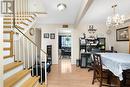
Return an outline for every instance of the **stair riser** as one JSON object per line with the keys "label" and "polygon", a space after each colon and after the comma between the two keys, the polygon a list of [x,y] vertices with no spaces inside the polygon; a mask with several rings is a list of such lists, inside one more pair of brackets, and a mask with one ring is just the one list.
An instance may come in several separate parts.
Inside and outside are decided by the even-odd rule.
{"label": "stair riser", "polygon": [[[20,21],[21,22],[17,22],[14,24],[20,25],[18,24],[22,24],[28,26],[30,26],[28,24]],[[4,22],[4,25],[12,25],[14,23],[8,22]]]}
{"label": "stair riser", "polygon": [[31,73],[28,74],[15,84],[13,87],[21,87],[22,84],[27,80],[29,80],[27,79],[31,77]]}
{"label": "stair riser", "polygon": [[2,47],[7,48],[11,47],[10,46],[10,43],[8,42],[4,42],[4,46]]}
{"label": "stair riser", "polygon": [[5,59],[3,61],[4,65],[14,62],[14,57],[9,57],[11,58]]}
{"label": "stair riser", "polygon": [[10,51],[8,49],[7,51],[3,51],[3,56],[5,56],[10,55]]}
{"label": "stair riser", "polygon": [[3,39],[10,39],[10,34],[3,34]]}
{"label": "stair riser", "polygon": [[4,74],[4,80],[18,72],[22,70],[23,70],[23,65],[21,65],[5,73]]}

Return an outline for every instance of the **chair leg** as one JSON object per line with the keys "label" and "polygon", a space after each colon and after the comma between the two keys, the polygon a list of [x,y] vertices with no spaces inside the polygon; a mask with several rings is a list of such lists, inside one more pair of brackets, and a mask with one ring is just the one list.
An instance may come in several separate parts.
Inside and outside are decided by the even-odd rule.
{"label": "chair leg", "polygon": [[123,78],[122,85],[125,86],[126,84],[126,75],[127,74],[123,73]]}
{"label": "chair leg", "polygon": [[111,84],[110,78],[111,80],[111,75],[108,71],[107,80],[107,84]]}
{"label": "chair leg", "polygon": [[94,84],[95,78],[96,77],[95,70],[93,72],[93,77],[92,84]]}
{"label": "chair leg", "polygon": [[102,87],[102,78],[101,76],[100,80],[101,78],[99,87]]}

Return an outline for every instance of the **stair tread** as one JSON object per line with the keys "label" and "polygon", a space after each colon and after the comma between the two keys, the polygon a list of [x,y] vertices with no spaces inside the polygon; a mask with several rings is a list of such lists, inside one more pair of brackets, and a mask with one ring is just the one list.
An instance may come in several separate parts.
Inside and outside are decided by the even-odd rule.
{"label": "stair tread", "polygon": [[11,25],[7,25],[5,26],[4,24],[3,28],[11,28]]}
{"label": "stair tread", "polygon": [[[13,24],[13,22],[2,22],[5,24]],[[14,22],[17,24],[22,24],[22,22]]]}
{"label": "stair tread", "polygon": [[14,26],[22,30],[23,30],[25,29],[20,26],[16,25]]}
{"label": "stair tread", "polygon": [[[27,26],[30,26],[28,24],[23,22],[23,21],[19,22],[16,22],[16,24],[23,24]],[[4,22],[4,24],[13,24],[13,21],[12,23],[10,22]]]}
{"label": "stair tread", "polygon": [[4,58],[5,59],[15,56],[13,55],[8,55],[4,56]]}
{"label": "stair tread", "polygon": [[40,77],[38,77],[34,76],[36,77],[31,77],[26,81],[25,81],[21,87],[33,87],[37,81],[38,81]]}
{"label": "stair tread", "polygon": [[35,87],[46,87],[44,83],[42,86],[39,82],[38,85]]}
{"label": "stair tread", "polygon": [[[23,17],[21,18],[15,18],[15,20],[21,20],[19,19],[25,20],[29,18],[25,18]],[[7,17],[5,17],[4,20],[11,20],[13,18]]]}
{"label": "stair tread", "polygon": [[10,47],[6,47],[2,49],[5,50],[3,51],[10,50],[12,49]]}
{"label": "stair tread", "polygon": [[13,40],[5,39],[4,38],[3,42],[11,42]]}
{"label": "stair tread", "polygon": [[4,72],[8,72],[8,71],[17,67],[22,64],[24,63],[22,62],[12,62],[14,63],[10,63],[6,65],[4,65]]}
{"label": "stair tread", "polygon": [[3,33],[11,33],[13,31],[3,31]]}
{"label": "stair tread", "polygon": [[4,81],[4,87],[13,87],[14,83],[15,84],[25,76],[32,71],[30,70],[22,70],[18,72],[5,80]]}
{"label": "stair tread", "polygon": [[32,22],[30,19],[26,19],[27,21]]}
{"label": "stair tread", "polygon": [[30,25],[24,22],[20,22],[23,24],[27,26],[28,26]]}

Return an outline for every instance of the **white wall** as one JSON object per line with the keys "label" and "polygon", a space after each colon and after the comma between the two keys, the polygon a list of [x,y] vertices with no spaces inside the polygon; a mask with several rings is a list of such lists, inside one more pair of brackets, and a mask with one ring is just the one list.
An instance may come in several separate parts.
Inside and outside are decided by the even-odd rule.
{"label": "white wall", "polygon": [[[61,25],[56,25],[52,24],[54,25],[41,25],[42,29],[42,49],[46,51],[46,46],[48,45],[52,45],[52,58],[53,64],[58,64],[58,32],[60,28],[61,30]],[[72,55],[71,53],[72,57],[71,60],[72,64],[76,64],[76,59],[80,58],[79,57],[79,37],[83,34],[81,33],[86,33],[87,36],[89,36],[89,33],[87,32],[88,26],[87,24],[80,24],[75,30],[72,25],[71,28],[68,29],[71,29],[72,43],[72,47],[71,51],[72,49]],[[105,26],[104,25],[96,24],[94,25],[97,30],[96,35],[98,35],[100,37],[106,37],[106,43],[108,42],[107,39],[106,30],[107,30]],[[55,37],[56,35],[55,39],[49,39],[43,38],[44,33],[55,33]],[[108,43],[106,46],[107,50],[108,48]]]}
{"label": "white wall", "polygon": [[[41,45],[43,50],[46,51],[47,47],[46,49],[47,45],[52,45],[52,63],[54,64],[58,64],[58,30],[60,26],[58,25],[46,25],[42,26],[41,30],[42,28],[42,36],[41,34],[42,44]],[[55,39],[45,38],[44,37],[44,33],[49,33],[49,34],[51,33],[55,33]],[[45,58],[45,55],[44,56]]]}
{"label": "white wall", "polygon": [[[130,22],[128,22],[123,25],[117,28],[111,28],[110,31],[111,29],[111,34],[110,35],[106,34],[107,30],[108,30],[105,24],[93,24],[96,29],[97,29],[96,34],[97,35],[101,37],[106,37],[106,49],[110,49],[111,46],[113,46],[116,51],[123,53],[128,53],[129,51],[129,42],[127,41],[116,41],[116,29],[117,29],[128,26],[130,25]],[[77,38],[79,37],[76,35],[80,35],[84,32],[86,32],[87,35],[89,35],[87,31],[88,27],[88,26],[87,22],[86,24],[81,22],[77,28],[78,29],[74,31],[75,33],[74,32],[75,35],[73,36],[76,36],[74,40],[75,40],[74,43],[78,42]],[[76,57],[79,55],[77,53],[79,52],[76,52],[77,51],[79,50],[79,46],[78,48],[79,45],[76,46],[78,47],[74,49],[76,50],[75,52],[76,55],[74,56]]]}
{"label": "white wall", "polygon": [[[116,41],[116,29],[119,29],[117,28],[111,29],[112,33],[110,35],[110,41],[112,46],[114,46],[114,49],[118,51],[118,52],[127,53],[129,52],[129,42],[127,41]],[[127,22],[127,23],[120,27],[119,28],[120,28],[125,27],[130,25],[130,22]]]}
{"label": "white wall", "polygon": [[[81,23],[80,23],[77,28],[72,30],[72,36],[73,40],[72,38],[73,42],[72,45],[73,43],[72,47],[73,45],[73,51],[72,49],[73,53],[72,56],[73,54],[73,58],[72,63],[75,64],[76,63],[76,59],[80,58],[79,57],[79,37],[82,36],[83,33],[86,33],[87,38],[90,34],[88,32],[88,28],[89,24]],[[107,36],[108,37],[106,33],[107,29],[106,26],[105,26],[102,24],[92,24],[95,26],[93,27],[97,29],[97,30],[95,34],[96,36],[101,37],[106,37],[106,45],[106,49],[109,49],[108,39]]]}
{"label": "white wall", "polygon": [[[0,86],[3,87],[3,18],[1,14],[0,17]],[[0,0],[0,1],[1,1],[2,0]]]}
{"label": "white wall", "polygon": [[[52,58],[53,64],[58,64],[58,32],[60,28],[61,30],[61,25],[56,25],[52,24],[54,25],[41,25],[42,27],[42,49],[46,51],[46,46],[48,45],[52,45]],[[109,50],[111,46],[114,46],[115,50],[117,50],[119,52],[128,52],[128,42],[116,42],[116,33],[115,29],[111,29],[112,31],[113,32],[109,35],[106,33],[108,29],[107,28],[105,24],[92,24],[95,26],[93,27],[97,29],[97,30],[95,34],[96,36],[101,37],[105,37],[106,39],[106,50]],[[82,33],[86,33],[87,37],[89,36],[88,29],[89,24],[81,23],[74,29],[73,27],[71,28],[69,29],[71,29],[72,43],[72,58],[71,60],[72,64],[76,64],[76,59],[80,58],[79,57],[79,37],[82,36]],[[45,33],[55,33],[55,37],[56,35],[55,39],[51,40],[53,39],[47,39],[43,38],[43,34]]]}
{"label": "white wall", "polygon": [[[54,64],[58,64],[58,33],[61,28],[62,30],[61,26],[62,28],[62,25],[52,24],[48,25],[41,25],[42,29],[42,48],[45,52],[46,50],[46,46],[48,45],[52,45],[52,63]],[[49,38],[44,38],[43,34],[44,36],[44,33],[50,33],[48,34],[53,33],[55,33],[55,39],[49,39],[51,38],[47,39]],[[68,29],[71,30],[73,29],[73,27],[71,24]],[[44,56],[45,58],[45,55]],[[73,60],[73,57],[72,58]]]}

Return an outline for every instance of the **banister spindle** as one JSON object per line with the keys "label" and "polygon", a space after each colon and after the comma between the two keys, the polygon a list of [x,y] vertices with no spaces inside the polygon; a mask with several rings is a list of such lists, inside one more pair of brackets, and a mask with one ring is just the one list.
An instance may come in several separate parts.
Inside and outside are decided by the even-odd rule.
{"label": "banister spindle", "polygon": [[21,0],[23,1],[22,7],[23,11],[23,15],[24,19],[26,18],[25,15],[26,9],[25,0]]}
{"label": "banister spindle", "polygon": [[45,56],[45,83],[47,86],[47,63],[46,65],[47,61],[47,56]]}
{"label": "banister spindle", "polygon": [[16,18],[17,14],[17,0],[14,0],[14,6],[15,4],[14,11],[15,9],[14,17],[15,15],[14,19],[14,23],[18,22],[17,21],[17,16]]}
{"label": "banister spindle", "polygon": [[28,15],[27,10],[27,0],[26,1],[26,19],[27,17],[27,13]]}
{"label": "banister spindle", "polygon": [[34,56],[33,51],[33,44],[31,42],[31,53],[32,57],[31,55],[32,59],[32,76],[34,76],[34,70],[33,72],[34,68],[33,65],[34,67],[34,61],[33,63],[34,59],[34,58],[33,54]]}
{"label": "banister spindle", "polygon": [[16,41],[16,32],[14,32],[14,40],[13,38],[14,46],[14,61],[17,61],[16,56],[17,52],[16,54],[16,44],[17,46]]}
{"label": "banister spindle", "polygon": [[42,62],[42,52],[40,55],[40,63],[41,73],[40,71],[41,75],[40,74],[41,78],[41,85],[43,82],[42,76],[43,72],[43,69],[42,65],[43,67]]}
{"label": "banister spindle", "polygon": [[20,36],[20,32],[19,34],[18,40],[19,48],[19,55],[18,59],[20,60],[18,60],[20,63],[21,59],[21,45]]}
{"label": "banister spindle", "polygon": [[22,0],[20,0],[20,23],[21,25],[22,17]]}
{"label": "banister spindle", "polygon": [[29,70],[29,41],[27,39],[27,66]]}
{"label": "banister spindle", "polygon": [[27,1],[27,18],[29,14],[29,10],[28,12],[29,8],[28,10],[28,4],[29,4],[28,0]]}
{"label": "banister spindle", "polygon": [[20,0],[18,0],[18,24],[20,24],[20,9],[21,11],[20,6]]}
{"label": "banister spindle", "polygon": [[36,58],[36,76],[38,76],[38,64],[37,53],[37,46],[36,49],[36,56],[35,54]]}
{"label": "banister spindle", "polygon": [[23,63],[24,69],[26,69],[25,62],[26,61],[25,58],[25,43],[24,42],[25,38],[23,37],[22,36],[23,40],[23,48],[22,46],[23,50]]}

